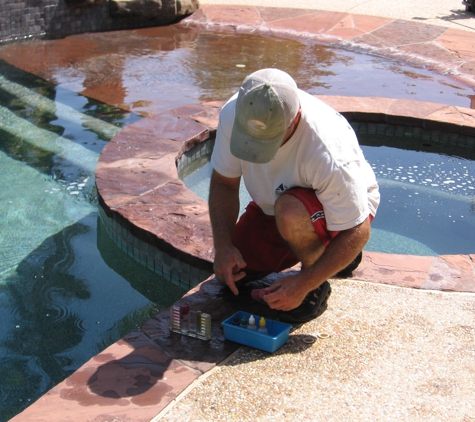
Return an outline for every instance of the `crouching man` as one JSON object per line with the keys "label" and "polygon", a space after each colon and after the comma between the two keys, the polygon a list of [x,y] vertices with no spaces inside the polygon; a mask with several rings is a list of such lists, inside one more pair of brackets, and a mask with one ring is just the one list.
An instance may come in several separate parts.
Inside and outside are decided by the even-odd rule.
{"label": "crouching man", "polygon": [[[234,294],[238,295],[238,286],[247,281],[257,279],[273,272],[279,272],[301,262],[301,272],[281,278],[265,289],[263,299],[270,307],[280,311],[279,320],[293,323],[306,322],[318,316],[325,308],[331,289],[327,279],[343,271],[349,272],[359,265],[363,248],[370,238],[371,222],[376,213],[380,197],[375,175],[363,154],[353,130],[344,117],[321,101],[299,89],[291,76],[277,69],[262,69],[248,76],[237,93],[224,106],[220,114],[215,145],[211,161],[213,169],[210,188],[209,205],[215,251],[214,271],[217,279],[228,286]],[[252,199],[239,221],[239,191],[241,176]]]}

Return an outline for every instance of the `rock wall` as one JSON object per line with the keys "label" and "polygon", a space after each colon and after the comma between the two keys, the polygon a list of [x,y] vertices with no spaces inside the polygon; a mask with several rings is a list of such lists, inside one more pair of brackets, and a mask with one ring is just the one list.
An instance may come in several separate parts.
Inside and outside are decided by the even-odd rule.
{"label": "rock wall", "polygon": [[164,25],[174,23],[196,11],[199,6],[198,0],[0,0],[0,43],[21,41],[33,38],[60,38],[70,35],[85,32],[96,32]]}

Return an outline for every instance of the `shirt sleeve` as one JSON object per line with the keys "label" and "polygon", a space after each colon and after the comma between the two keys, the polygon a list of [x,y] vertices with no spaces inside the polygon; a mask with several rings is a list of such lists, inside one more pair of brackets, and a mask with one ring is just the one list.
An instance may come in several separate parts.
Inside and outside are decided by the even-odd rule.
{"label": "shirt sleeve", "polygon": [[215,143],[211,159],[211,164],[214,170],[215,170],[222,175],[229,178],[240,177],[242,174],[241,161],[230,152],[230,141],[231,133],[234,121],[235,102],[237,97],[237,93],[225,104],[220,113]]}
{"label": "shirt sleeve", "polygon": [[315,192],[324,209],[327,228],[332,231],[339,231],[349,229],[363,222],[369,216],[368,197],[366,181],[359,160],[354,160],[330,172],[325,180],[316,187]]}

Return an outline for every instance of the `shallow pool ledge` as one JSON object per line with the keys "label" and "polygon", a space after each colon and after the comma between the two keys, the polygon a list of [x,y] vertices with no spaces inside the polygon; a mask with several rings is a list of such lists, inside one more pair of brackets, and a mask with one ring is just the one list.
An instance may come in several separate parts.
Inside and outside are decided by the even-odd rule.
{"label": "shallow pool ledge", "polygon": [[[190,278],[188,270],[180,274],[180,264],[194,266],[206,271],[212,271],[213,252],[212,237],[207,204],[194,193],[186,188],[178,176],[177,168],[186,156],[189,163],[195,159],[193,151],[200,151],[197,147],[215,136],[219,113],[224,102],[210,102],[172,110],[146,118],[128,126],[116,135],[104,149],[99,160],[96,177],[100,206],[107,217],[122,224],[123,229],[115,240],[120,244],[130,240],[120,238],[132,235],[149,245],[151,250],[157,249],[165,252],[177,260],[168,273],[171,279],[186,276],[189,289],[195,286],[205,278]],[[334,96],[316,96],[344,114],[351,123],[364,122],[368,131],[376,133],[386,125],[399,125],[406,128],[422,129],[436,133],[441,131],[452,135],[444,141],[449,145],[462,145],[468,148],[475,148],[470,138],[475,137],[475,110],[439,104],[407,100]],[[400,255],[366,252],[363,262],[354,274],[355,279],[416,288],[466,292],[475,292],[475,249],[474,254],[432,257]],[[154,270],[154,264],[137,249],[135,258]],[[163,271],[162,265],[156,272]]]}

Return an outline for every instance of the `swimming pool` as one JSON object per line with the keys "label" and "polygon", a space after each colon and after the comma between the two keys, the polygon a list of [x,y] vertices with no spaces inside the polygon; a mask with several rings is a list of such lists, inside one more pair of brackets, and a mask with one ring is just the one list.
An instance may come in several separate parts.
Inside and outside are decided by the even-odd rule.
{"label": "swimming pool", "polygon": [[[449,76],[436,75],[421,67],[410,68],[402,61],[309,43],[251,35],[211,33],[171,28],[154,29],[74,36],[80,54],[69,50],[65,61],[61,41],[35,41],[0,47],[2,74],[1,94],[10,107],[2,109],[1,169],[9,169],[2,176],[1,204],[2,216],[1,280],[3,319],[0,341],[3,360],[0,375],[4,381],[1,388],[2,419],[17,413],[105,346],[133,328],[175,294],[182,296],[173,284],[156,288],[157,277],[127,258],[105,235],[97,216],[94,185],[94,168],[101,149],[117,129],[138,119],[137,114],[147,115],[189,104],[196,104],[209,100],[223,100],[230,96],[250,71],[250,62],[258,68],[283,64],[283,69],[295,75],[302,88],[314,94],[323,93],[350,95],[381,95],[468,106],[473,90],[453,81]],[[30,71],[52,83],[48,84],[30,74],[16,72],[6,61],[13,63],[25,57]],[[91,100],[92,95],[102,98],[119,109]],[[35,59],[46,52],[48,58],[45,69],[39,66],[46,61]],[[368,72],[374,76],[373,82],[368,81]],[[349,75],[356,83],[348,84]]]}

